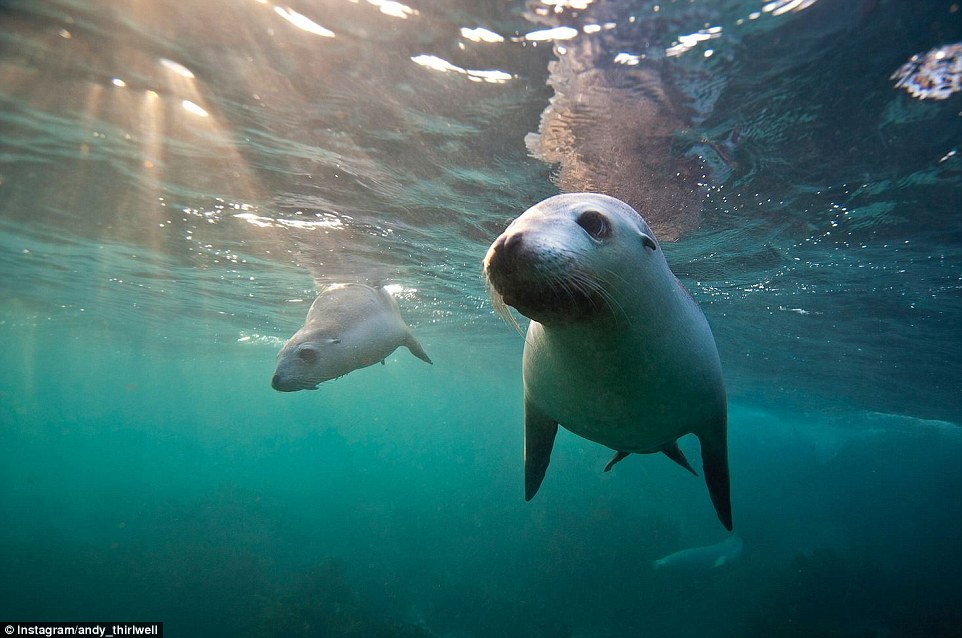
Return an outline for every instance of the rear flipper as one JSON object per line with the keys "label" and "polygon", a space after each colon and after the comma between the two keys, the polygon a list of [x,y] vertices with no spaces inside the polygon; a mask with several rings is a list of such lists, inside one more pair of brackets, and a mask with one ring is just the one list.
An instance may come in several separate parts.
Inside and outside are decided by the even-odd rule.
{"label": "rear flipper", "polygon": [[408,333],[408,336],[404,343],[404,344],[414,356],[428,363],[433,365],[432,361],[417,340],[412,334]]}
{"label": "rear flipper", "polygon": [[730,484],[727,445],[727,428],[724,422],[721,427],[712,432],[697,435],[701,445],[704,474],[710,497],[719,519],[728,530],[732,531],[732,518],[730,496]]}
{"label": "rear flipper", "polygon": [[[666,456],[696,476],[697,472],[692,468],[684,454],[678,445],[676,441],[663,447],[661,450]],[[609,461],[605,467],[603,472],[609,472],[613,466],[628,456],[628,452],[617,451]]]}
{"label": "rear flipper", "polygon": [[677,440],[664,446],[661,450],[666,456],[696,476],[698,476],[697,472],[692,468],[684,454],[678,445]]}
{"label": "rear flipper", "polygon": [[605,467],[603,471],[608,473],[614,465],[622,460],[630,454],[626,452],[616,451],[614,455],[610,460]]}

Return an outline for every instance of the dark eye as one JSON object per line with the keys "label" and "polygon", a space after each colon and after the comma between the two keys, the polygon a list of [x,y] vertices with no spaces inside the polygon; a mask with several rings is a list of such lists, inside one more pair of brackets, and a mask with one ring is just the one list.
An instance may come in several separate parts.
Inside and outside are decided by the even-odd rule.
{"label": "dark eye", "polygon": [[317,361],[318,355],[316,351],[312,348],[302,348],[297,352],[297,356],[303,361],[307,363],[313,363]]}
{"label": "dark eye", "polygon": [[607,238],[611,235],[611,228],[606,218],[599,211],[590,210],[581,213],[577,221],[578,225],[582,227],[592,238],[599,240]]}

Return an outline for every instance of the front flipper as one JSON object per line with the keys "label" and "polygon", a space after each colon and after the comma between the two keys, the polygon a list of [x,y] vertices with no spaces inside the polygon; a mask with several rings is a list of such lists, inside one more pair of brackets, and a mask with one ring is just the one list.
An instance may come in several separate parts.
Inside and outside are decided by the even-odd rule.
{"label": "front flipper", "polygon": [[545,476],[558,427],[558,423],[546,415],[525,397],[524,412],[525,425],[524,430],[524,461],[525,483],[525,500],[530,501],[538,491]]}
{"label": "front flipper", "polygon": [[702,434],[697,435],[700,441],[705,479],[711,499],[719,519],[728,530],[732,531],[732,518],[730,496],[730,484],[727,445],[727,424],[723,421],[720,427]]}
{"label": "front flipper", "polygon": [[666,456],[696,476],[698,476],[697,472],[692,468],[676,440],[676,441],[664,446],[661,450]]}
{"label": "front flipper", "polygon": [[627,457],[631,453],[619,451],[616,451],[612,458],[608,462],[603,471],[608,473],[614,465],[622,460]]}

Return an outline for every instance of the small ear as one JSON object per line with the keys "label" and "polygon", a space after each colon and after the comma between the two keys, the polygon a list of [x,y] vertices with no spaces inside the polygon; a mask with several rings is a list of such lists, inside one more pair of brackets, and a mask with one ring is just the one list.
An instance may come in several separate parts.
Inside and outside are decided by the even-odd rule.
{"label": "small ear", "polygon": [[654,251],[658,248],[656,243],[652,237],[645,233],[641,233],[642,242],[645,246],[650,248]]}

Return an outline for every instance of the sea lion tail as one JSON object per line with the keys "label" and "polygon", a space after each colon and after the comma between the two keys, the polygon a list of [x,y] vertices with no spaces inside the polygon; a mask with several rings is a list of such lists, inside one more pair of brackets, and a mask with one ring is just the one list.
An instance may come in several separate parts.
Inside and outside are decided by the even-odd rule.
{"label": "sea lion tail", "polygon": [[405,340],[404,344],[410,351],[413,355],[429,364],[434,364],[418,341],[412,334],[408,333],[407,339]]}

